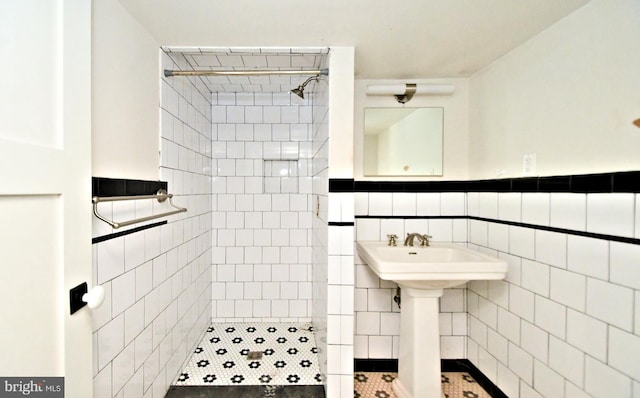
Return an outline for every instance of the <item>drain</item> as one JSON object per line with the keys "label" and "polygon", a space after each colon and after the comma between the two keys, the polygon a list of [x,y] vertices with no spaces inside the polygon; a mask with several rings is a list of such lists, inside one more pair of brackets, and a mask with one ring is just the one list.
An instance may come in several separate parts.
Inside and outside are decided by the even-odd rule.
{"label": "drain", "polygon": [[263,356],[263,352],[261,351],[250,351],[247,355],[247,360],[261,360]]}

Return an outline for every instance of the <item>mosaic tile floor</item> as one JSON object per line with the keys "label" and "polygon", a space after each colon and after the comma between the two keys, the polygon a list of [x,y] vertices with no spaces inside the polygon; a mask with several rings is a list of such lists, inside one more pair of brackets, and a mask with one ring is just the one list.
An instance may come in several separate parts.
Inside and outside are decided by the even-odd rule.
{"label": "mosaic tile floor", "polygon": [[[317,349],[311,324],[289,323],[223,323],[210,326],[185,367],[174,381],[174,386],[287,385],[315,385],[322,384],[317,358]],[[258,353],[262,358],[249,359],[252,353]]]}
{"label": "mosaic tile floor", "polygon": [[[396,398],[391,386],[392,381],[397,377],[397,373],[385,372],[356,372],[354,376],[354,398]],[[463,372],[443,372],[441,377],[442,379],[442,390],[446,398],[491,398],[491,396],[477,384],[475,380],[467,373]]]}

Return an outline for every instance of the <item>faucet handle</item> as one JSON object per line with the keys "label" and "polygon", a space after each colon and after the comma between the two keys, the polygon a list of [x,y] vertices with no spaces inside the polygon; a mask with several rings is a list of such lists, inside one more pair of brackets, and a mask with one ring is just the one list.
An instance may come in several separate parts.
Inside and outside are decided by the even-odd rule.
{"label": "faucet handle", "polygon": [[393,234],[388,234],[387,237],[389,239],[388,242],[388,246],[396,246],[397,244],[396,240],[398,237],[397,235]]}
{"label": "faucet handle", "polygon": [[431,235],[425,234],[422,236],[421,246],[429,246],[429,239],[433,238],[432,237]]}

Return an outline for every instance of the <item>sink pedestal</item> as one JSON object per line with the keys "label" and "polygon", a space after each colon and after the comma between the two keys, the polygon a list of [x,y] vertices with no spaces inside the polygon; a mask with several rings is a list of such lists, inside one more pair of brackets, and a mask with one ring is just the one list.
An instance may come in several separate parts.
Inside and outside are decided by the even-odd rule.
{"label": "sink pedestal", "polygon": [[507,262],[454,244],[434,244],[423,248],[400,246],[389,246],[386,242],[368,241],[357,241],[357,252],[379,278],[397,282],[402,290],[402,300],[399,349],[399,375],[392,385],[394,391],[398,398],[442,398],[441,383],[439,320],[439,299],[443,293],[442,289],[462,285],[471,280],[495,280],[504,279],[507,271]]}
{"label": "sink pedestal", "polygon": [[417,289],[404,286],[400,283],[401,291],[400,338],[399,345],[398,378],[393,381],[392,386],[394,392],[398,398],[441,398],[441,369],[439,323],[439,299],[443,293],[443,289]]}

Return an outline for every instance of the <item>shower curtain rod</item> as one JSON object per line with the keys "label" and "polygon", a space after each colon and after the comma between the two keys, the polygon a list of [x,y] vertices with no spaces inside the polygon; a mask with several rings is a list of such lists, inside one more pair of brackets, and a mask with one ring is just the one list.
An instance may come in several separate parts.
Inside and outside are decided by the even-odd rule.
{"label": "shower curtain rod", "polygon": [[164,70],[164,77],[179,76],[237,76],[253,76],[276,75],[328,75],[328,68],[324,69],[314,70],[249,70],[245,71],[229,70],[205,70],[191,71],[169,70]]}

